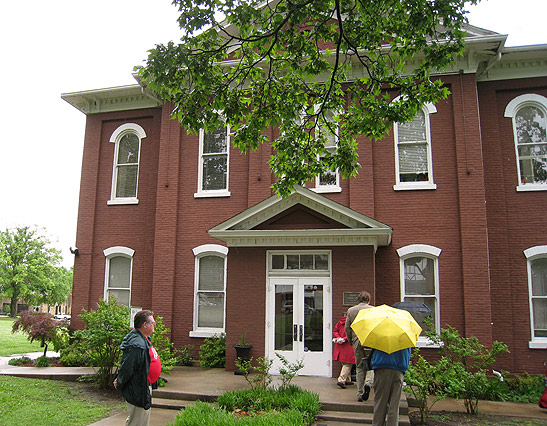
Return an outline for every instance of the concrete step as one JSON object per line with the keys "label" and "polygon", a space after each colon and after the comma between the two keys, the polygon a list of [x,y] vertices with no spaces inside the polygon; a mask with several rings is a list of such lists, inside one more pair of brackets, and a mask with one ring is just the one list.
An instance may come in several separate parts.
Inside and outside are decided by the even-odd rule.
{"label": "concrete step", "polygon": [[[372,424],[372,413],[362,413],[362,415],[358,415],[354,413],[350,415],[348,413],[332,412],[324,412],[318,416],[316,421],[312,426],[352,426],[362,424]],[[399,415],[399,426],[410,426],[411,424],[408,415]]]}
{"label": "concrete step", "polygon": [[[373,401],[359,402],[353,403],[322,403],[323,412],[317,417],[317,426],[323,425],[330,426],[342,426],[360,424],[372,424],[373,410]],[[168,391],[160,390],[154,390],[153,394],[152,407],[164,409],[180,410],[192,405],[198,400],[208,402],[215,402],[218,396],[210,395]],[[410,421],[408,415],[408,407],[406,399],[402,399],[400,407],[399,425],[404,426],[410,426]]]}

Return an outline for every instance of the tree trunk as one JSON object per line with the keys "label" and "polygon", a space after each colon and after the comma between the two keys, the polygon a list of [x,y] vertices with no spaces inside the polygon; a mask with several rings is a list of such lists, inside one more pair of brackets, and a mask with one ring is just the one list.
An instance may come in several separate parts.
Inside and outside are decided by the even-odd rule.
{"label": "tree trunk", "polygon": [[10,316],[11,318],[15,318],[17,315],[17,298],[16,296],[12,296],[10,303]]}

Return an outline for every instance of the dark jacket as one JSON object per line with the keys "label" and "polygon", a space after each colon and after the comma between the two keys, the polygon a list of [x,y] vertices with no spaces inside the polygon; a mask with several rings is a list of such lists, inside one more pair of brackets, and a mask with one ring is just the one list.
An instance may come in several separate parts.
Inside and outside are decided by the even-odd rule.
{"label": "dark jacket", "polygon": [[145,336],[136,329],[132,329],[124,338],[120,347],[123,352],[121,363],[117,377],[118,383],[117,387],[121,392],[126,401],[133,405],[147,409],[151,407],[151,397],[148,379],[150,363],[150,355],[149,350],[152,345]]}

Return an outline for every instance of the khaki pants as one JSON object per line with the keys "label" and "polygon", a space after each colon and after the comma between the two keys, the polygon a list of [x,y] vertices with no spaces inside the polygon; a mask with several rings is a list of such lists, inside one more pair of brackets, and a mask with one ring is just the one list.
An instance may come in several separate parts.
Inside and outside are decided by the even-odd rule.
{"label": "khaki pants", "polygon": [[142,407],[138,407],[127,402],[126,403],[126,408],[128,412],[128,416],[125,423],[125,426],[149,426],[150,418],[150,413],[151,409],[146,410]]}
{"label": "khaki pants", "polygon": [[338,382],[342,382],[346,383],[347,382],[351,382],[351,373],[352,365],[354,364],[348,363],[342,363],[342,367],[338,378]]}
{"label": "khaki pants", "polygon": [[[399,407],[404,377],[404,373],[400,371],[388,368],[375,369],[374,382],[374,410],[372,426],[398,426],[399,422]],[[387,413],[387,422],[386,420]]]}
{"label": "khaki pants", "polygon": [[356,361],[356,374],[357,394],[357,398],[363,397],[365,384],[372,387],[374,380],[374,373],[372,370],[365,372],[362,367],[362,361],[366,354],[370,353],[371,349],[363,347],[358,341],[353,347]]}

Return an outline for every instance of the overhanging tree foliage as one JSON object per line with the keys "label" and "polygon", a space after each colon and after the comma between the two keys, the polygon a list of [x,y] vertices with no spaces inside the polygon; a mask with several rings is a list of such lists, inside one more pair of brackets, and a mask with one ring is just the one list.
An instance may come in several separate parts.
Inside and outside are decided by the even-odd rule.
{"label": "overhanging tree foliage", "polygon": [[[331,170],[338,169],[343,178],[356,175],[359,168],[356,139],[360,134],[375,139],[383,138],[394,121],[405,122],[413,118],[424,103],[437,101],[450,93],[439,79],[433,79],[432,74],[447,67],[464,48],[465,5],[478,0],[282,0],[266,2],[255,0],[173,0],[180,12],[179,24],[184,34],[178,44],[158,45],[150,51],[146,65],[137,70],[150,89],[174,104],[173,116],[190,131],[213,130],[227,123],[232,133],[232,143],[244,153],[264,142],[270,142],[275,151],[270,161],[271,169],[278,178],[273,188],[281,195],[288,195],[295,184],[301,184]],[[336,138],[337,151],[333,153],[325,149],[325,141]],[[279,128],[279,134],[269,132],[271,128]]]}
{"label": "overhanging tree foliage", "polygon": [[56,279],[59,274],[57,266],[61,259],[60,251],[50,246],[50,241],[36,229],[27,226],[0,231],[0,294],[10,298],[10,317],[16,317],[17,300],[22,299],[30,301],[43,299],[44,292],[56,286],[58,282]]}

